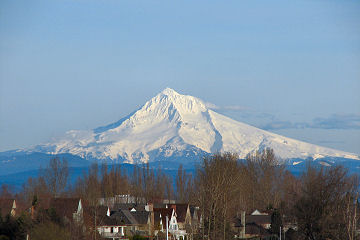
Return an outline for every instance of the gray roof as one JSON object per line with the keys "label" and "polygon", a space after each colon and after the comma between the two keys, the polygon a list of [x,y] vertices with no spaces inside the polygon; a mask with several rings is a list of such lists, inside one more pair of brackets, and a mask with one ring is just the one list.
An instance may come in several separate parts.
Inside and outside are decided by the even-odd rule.
{"label": "gray roof", "polygon": [[147,224],[148,222],[148,218],[150,213],[146,211],[138,211],[136,212],[130,212],[133,217],[135,218],[139,225],[140,224]]}
{"label": "gray roof", "polygon": [[132,210],[130,209],[135,208],[137,212],[138,211],[143,211],[145,210],[145,206],[147,205],[143,204],[139,204],[125,203],[122,203],[118,204],[114,204],[114,205],[113,209],[116,210],[120,210],[118,209],[125,210]]}
{"label": "gray roof", "polygon": [[246,223],[250,223],[263,224],[270,224],[271,222],[271,216],[269,215],[246,215]]}
{"label": "gray roof", "polygon": [[138,223],[137,221],[129,210],[121,210],[121,211],[126,217],[132,226],[133,225],[137,225]]}
{"label": "gray roof", "polygon": [[132,212],[129,210],[124,209],[120,209],[117,211],[113,211],[110,217],[117,220],[117,222],[120,222],[126,225],[140,225],[147,224],[148,222],[149,212],[144,211],[140,211]]}

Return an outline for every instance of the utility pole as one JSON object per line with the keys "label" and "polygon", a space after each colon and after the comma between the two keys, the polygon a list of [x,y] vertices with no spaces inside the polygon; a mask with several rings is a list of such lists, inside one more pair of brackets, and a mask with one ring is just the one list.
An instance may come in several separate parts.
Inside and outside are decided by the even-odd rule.
{"label": "utility pole", "polygon": [[168,217],[166,214],[166,240],[168,240]]}
{"label": "utility pole", "polygon": [[97,229],[96,224],[96,215],[97,215],[96,211],[96,207],[95,205],[94,212],[95,212],[94,217],[94,239],[96,240],[97,239],[96,232],[97,230],[96,227]]}
{"label": "utility pole", "polygon": [[280,235],[279,233],[280,237],[280,240],[281,240],[281,225],[280,228]]}

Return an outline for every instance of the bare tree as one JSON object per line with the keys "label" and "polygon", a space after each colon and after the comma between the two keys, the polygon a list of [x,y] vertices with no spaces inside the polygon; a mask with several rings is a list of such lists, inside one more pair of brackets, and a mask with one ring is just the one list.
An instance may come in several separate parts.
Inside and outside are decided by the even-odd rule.
{"label": "bare tree", "polygon": [[110,178],[108,170],[108,164],[107,166],[106,162],[102,162],[100,168],[100,182],[101,196],[105,198],[110,197],[113,195],[112,190],[112,182]]}
{"label": "bare tree", "polygon": [[8,185],[6,184],[2,184],[0,190],[0,198],[12,198],[13,196],[14,195],[10,192],[12,191],[10,190]]}
{"label": "bare tree", "polygon": [[297,220],[299,230],[304,234],[307,239],[354,239],[354,235],[353,228],[356,223],[358,218],[356,214],[358,192],[358,181],[353,177],[348,175],[347,171],[341,166],[317,169],[309,164],[306,171],[301,178],[301,192],[294,207],[294,214]]}
{"label": "bare tree", "polygon": [[19,199],[20,197],[21,201],[27,205],[31,204],[35,196],[40,199],[45,198],[47,198],[51,196],[51,194],[45,181],[43,176],[39,176],[38,178],[34,178],[30,177],[28,178],[27,182],[22,185],[22,190],[19,194]]}
{"label": "bare tree", "polygon": [[113,178],[113,192],[115,195],[124,194],[128,194],[129,192],[129,180],[127,174],[122,172],[122,169],[120,164],[116,164],[111,170],[111,178]]}
{"label": "bare tree", "polygon": [[358,225],[358,217],[359,219],[357,208],[358,210],[358,200],[359,194],[357,191],[356,194],[347,194],[345,202],[347,203],[344,207],[343,215],[346,227],[347,236],[349,240],[355,240],[356,238],[356,232]]}
{"label": "bare tree", "polygon": [[102,189],[101,176],[99,172],[99,165],[95,162],[91,164],[91,165],[88,171],[83,173],[83,176],[78,178],[73,189],[73,193],[71,194],[78,196],[82,198],[86,204],[87,213],[90,218],[91,225],[91,229],[92,239],[96,239],[98,234],[97,231],[97,225],[99,221],[98,219],[99,199],[102,195]]}
{"label": "bare tree", "polygon": [[177,200],[180,202],[185,202],[186,200],[186,195],[185,197],[186,191],[187,177],[186,172],[183,168],[182,164],[179,165],[181,166],[179,166],[176,178],[176,186]]}
{"label": "bare tree", "polygon": [[206,222],[204,226],[203,236],[207,231],[207,238],[218,239],[226,239],[227,227],[232,216],[232,211],[230,210],[235,208],[235,199],[239,192],[240,182],[240,176],[239,165],[237,161],[238,157],[234,154],[227,153],[223,154],[216,154],[210,157],[204,158],[202,165],[197,172],[197,181],[199,195],[198,200],[200,206],[203,210],[203,216]]}
{"label": "bare tree", "polygon": [[67,186],[69,173],[68,163],[66,159],[61,159],[57,157],[50,159],[49,164],[42,172],[42,174],[50,192],[52,196],[57,197],[62,193],[63,193]]}
{"label": "bare tree", "polygon": [[282,187],[285,170],[283,165],[279,163],[273,150],[269,148],[249,154],[246,158],[246,162],[242,165],[243,185],[243,192],[242,196],[245,198],[243,202],[248,210],[251,209],[268,207],[269,208],[278,208],[281,202],[282,196]]}
{"label": "bare tree", "polygon": [[169,204],[170,202],[170,201],[174,195],[174,191],[173,187],[172,180],[170,177],[165,175],[164,178],[165,194],[166,198],[168,201]]}
{"label": "bare tree", "polygon": [[143,195],[143,180],[140,167],[137,165],[135,165],[133,171],[133,173],[130,179],[131,181],[131,190],[130,188],[131,195],[135,197],[136,203],[140,203],[142,199]]}

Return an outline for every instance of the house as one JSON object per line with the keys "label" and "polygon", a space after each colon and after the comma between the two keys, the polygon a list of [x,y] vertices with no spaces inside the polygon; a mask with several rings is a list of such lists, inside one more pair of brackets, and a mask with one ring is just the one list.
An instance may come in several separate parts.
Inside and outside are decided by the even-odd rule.
{"label": "house", "polygon": [[179,230],[185,231],[185,235],[192,239],[192,236],[194,232],[194,229],[192,229],[192,218],[189,204],[172,204],[168,206],[174,209],[176,213],[178,226],[179,226]]}
{"label": "house", "polygon": [[173,205],[173,208],[154,208],[155,222],[157,233],[162,232],[162,233],[166,233],[166,216],[168,220],[168,231],[171,238],[172,239],[180,240],[184,240],[186,235],[186,230],[184,229],[180,229],[179,226],[177,219],[177,215]]}
{"label": "house", "polygon": [[114,219],[109,218],[105,223],[99,226],[98,227],[97,229],[102,238],[115,240],[116,239],[129,239],[126,237],[125,230],[126,226],[122,226],[122,224],[118,222]]}
{"label": "house", "polygon": [[7,216],[8,215],[12,217],[15,217],[16,213],[17,206],[16,204],[16,200],[14,199],[0,198],[0,216],[3,217]]}
{"label": "house", "polygon": [[153,235],[154,218],[153,217],[153,209],[151,204],[142,205],[128,204],[115,204],[116,209],[111,211],[109,207],[105,212],[103,207],[100,213],[104,215],[98,217],[98,219],[103,219],[97,224],[97,229],[100,235],[105,238],[114,239],[127,239],[134,235],[140,235],[145,237],[149,237]]}
{"label": "house", "polygon": [[101,236],[102,237],[108,239],[126,239],[126,238],[125,230],[127,221],[125,220],[127,219],[117,218],[116,213],[115,215],[113,211],[113,216],[111,216],[111,212],[109,207],[106,207],[102,206],[97,209],[97,216],[96,220],[97,224],[97,230]]}
{"label": "house", "polygon": [[117,209],[128,210],[133,212],[138,211],[147,211],[151,210],[149,209],[151,204],[144,204],[126,203],[117,203],[116,205],[115,203],[111,209],[119,210]]}
{"label": "house", "polygon": [[198,225],[200,221],[200,215],[201,213],[199,212],[200,208],[196,206],[189,206],[191,218],[191,224],[194,226]]}
{"label": "house", "polygon": [[269,231],[271,224],[271,216],[267,213],[263,213],[257,210],[256,210],[251,213],[252,214],[247,215],[243,211],[240,216],[235,217],[233,225],[234,229],[237,233],[236,237],[240,239],[244,239],[252,237],[271,237],[272,235]]}
{"label": "house", "polygon": [[261,212],[257,209],[256,209],[249,215],[269,215],[269,213],[265,212]]}
{"label": "house", "polygon": [[182,230],[190,229],[191,225],[191,216],[189,204],[172,204],[168,206],[176,211],[177,221],[179,228],[180,229],[184,229]]}
{"label": "house", "polygon": [[146,204],[116,204],[115,207],[123,213],[130,221],[131,228],[133,232],[137,232],[142,235],[150,236],[153,235],[154,229],[154,220],[153,205],[152,203],[148,203]]}
{"label": "house", "polygon": [[[174,210],[169,208],[154,208],[154,224],[155,234],[156,236],[158,232],[166,232],[166,217],[168,218],[168,222],[170,222],[170,220],[173,214]],[[170,229],[169,227],[168,229]]]}
{"label": "house", "polygon": [[200,208],[196,206],[189,206],[191,219],[191,233],[190,231],[191,236],[192,236],[198,232],[202,224],[202,220],[201,215]]}
{"label": "house", "polygon": [[256,210],[251,213],[251,214],[246,216],[246,223],[254,223],[261,226],[266,229],[270,229],[271,225],[271,215],[268,214],[270,213],[262,212],[258,211],[260,210]]}

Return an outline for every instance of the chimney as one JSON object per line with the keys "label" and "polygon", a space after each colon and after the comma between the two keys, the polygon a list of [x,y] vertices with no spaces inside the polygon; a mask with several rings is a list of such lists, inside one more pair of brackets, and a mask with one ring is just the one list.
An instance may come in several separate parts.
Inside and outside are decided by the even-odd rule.
{"label": "chimney", "polygon": [[108,206],[106,215],[109,217],[110,215],[110,208]]}
{"label": "chimney", "polygon": [[155,222],[154,221],[154,214],[153,203],[149,202],[145,207],[146,211],[148,211],[150,214],[150,220],[149,233],[150,235],[154,235]]}
{"label": "chimney", "polygon": [[241,230],[240,235],[241,238],[245,238],[245,230],[246,224],[245,211],[242,211],[241,214],[241,222],[242,226]]}
{"label": "chimney", "polygon": [[149,212],[153,212],[153,203],[150,202],[149,201],[145,207],[145,210]]}

